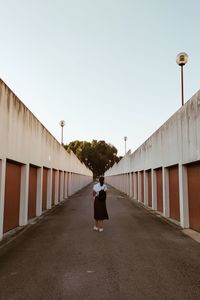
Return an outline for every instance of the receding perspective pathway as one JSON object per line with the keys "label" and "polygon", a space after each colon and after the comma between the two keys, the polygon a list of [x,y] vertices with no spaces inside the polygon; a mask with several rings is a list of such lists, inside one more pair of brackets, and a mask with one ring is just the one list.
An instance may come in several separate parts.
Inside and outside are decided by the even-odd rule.
{"label": "receding perspective pathway", "polygon": [[110,220],[105,223],[105,229],[102,233],[93,231],[93,201],[91,195],[92,185],[90,185],[71,197],[62,205],[55,209],[52,213],[45,216],[36,224],[32,226],[14,240],[0,249],[0,300],[7,300],[38,300],[42,299],[89,300],[107,299],[111,300],[142,299],[200,299],[200,244],[183,234],[178,228],[167,223],[133,202],[123,194],[110,187],[108,192],[107,203]]}

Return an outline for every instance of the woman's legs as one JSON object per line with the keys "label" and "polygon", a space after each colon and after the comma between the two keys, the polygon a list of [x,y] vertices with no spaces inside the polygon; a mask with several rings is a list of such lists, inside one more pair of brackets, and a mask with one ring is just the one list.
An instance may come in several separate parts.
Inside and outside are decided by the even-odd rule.
{"label": "woman's legs", "polygon": [[98,228],[103,228],[103,220],[95,220],[95,226]]}
{"label": "woman's legs", "polygon": [[95,225],[93,229],[96,230],[104,231],[103,230],[103,220],[96,220],[95,218]]}
{"label": "woman's legs", "polygon": [[98,226],[99,230],[101,228],[103,228],[103,220],[99,220],[98,222]]}

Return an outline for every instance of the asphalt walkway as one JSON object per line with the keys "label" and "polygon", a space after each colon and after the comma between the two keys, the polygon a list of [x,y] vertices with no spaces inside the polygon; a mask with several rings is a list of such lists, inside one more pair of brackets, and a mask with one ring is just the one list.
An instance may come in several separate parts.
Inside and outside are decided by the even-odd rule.
{"label": "asphalt walkway", "polygon": [[46,216],[39,222],[28,229],[14,241],[0,249],[0,300],[7,300],[80,300],[101,300],[170,299],[200,299],[200,244],[185,235],[177,228],[167,223],[133,202],[127,197],[113,188],[109,188],[107,203],[110,220],[105,222],[105,229],[103,233],[93,231],[93,204],[91,194],[92,184],[70,198],[52,213]]}

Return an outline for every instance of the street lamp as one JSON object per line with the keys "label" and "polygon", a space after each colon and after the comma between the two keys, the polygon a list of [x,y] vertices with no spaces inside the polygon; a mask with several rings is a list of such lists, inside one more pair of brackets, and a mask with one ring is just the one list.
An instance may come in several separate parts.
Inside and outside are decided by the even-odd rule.
{"label": "street lamp", "polygon": [[125,146],[125,156],[126,154],[126,146],[127,136],[124,136]]}
{"label": "street lamp", "polygon": [[182,52],[178,54],[176,58],[177,65],[178,64],[181,68],[181,87],[182,103],[182,107],[184,104],[184,89],[183,74],[183,67],[188,61],[188,54],[184,52]]}
{"label": "street lamp", "polygon": [[65,121],[63,120],[62,119],[59,123],[61,127],[61,143],[63,146],[63,128],[65,125]]}

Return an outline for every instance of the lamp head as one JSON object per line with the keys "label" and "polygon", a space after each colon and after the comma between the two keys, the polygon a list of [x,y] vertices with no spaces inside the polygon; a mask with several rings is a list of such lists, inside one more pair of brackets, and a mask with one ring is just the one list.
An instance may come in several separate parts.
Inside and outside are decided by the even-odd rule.
{"label": "lamp head", "polygon": [[184,52],[182,52],[178,54],[176,58],[176,61],[179,66],[184,66],[188,61],[188,54]]}
{"label": "lamp head", "polygon": [[65,125],[65,121],[63,120],[62,119],[59,123],[61,127],[64,127]]}

